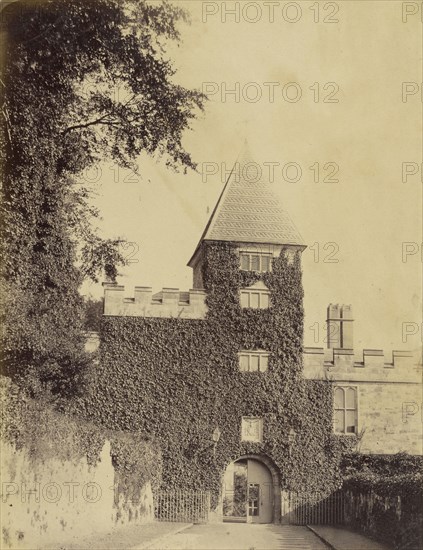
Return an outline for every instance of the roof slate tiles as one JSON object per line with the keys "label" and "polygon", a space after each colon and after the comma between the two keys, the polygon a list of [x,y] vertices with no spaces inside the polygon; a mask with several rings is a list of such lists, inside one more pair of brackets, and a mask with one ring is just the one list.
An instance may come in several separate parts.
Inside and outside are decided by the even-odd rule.
{"label": "roof slate tiles", "polygon": [[270,183],[263,175],[263,170],[261,170],[261,177],[258,177],[261,167],[252,161],[246,148],[239,159],[235,164],[200,241],[207,240],[260,243],[304,245],[304,241],[294,223],[272,188],[275,184]]}

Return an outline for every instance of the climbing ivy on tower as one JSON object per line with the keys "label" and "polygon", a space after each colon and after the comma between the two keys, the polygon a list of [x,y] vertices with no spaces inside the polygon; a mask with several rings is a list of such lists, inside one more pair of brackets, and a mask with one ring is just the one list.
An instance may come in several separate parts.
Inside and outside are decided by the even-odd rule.
{"label": "climbing ivy on tower", "polygon": [[[340,485],[339,462],[342,452],[350,447],[354,439],[332,434],[332,393],[330,383],[323,381],[309,381],[302,378],[303,295],[299,253],[291,265],[283,252],[274,259],[271,272],[261,273],[240,271],[237,248],[232,243],[203,243],[203,279],[207,297],[208,314],[204,320],[173,318],[104,317],[101,334],[101,361],[95,376],[95,384],[80,402],[86,414],[116,429],[142,432],[155,436],[160,443],[163,457],[163,488],[198,488],[211,490],[216,503],[221,487],[222,474],[229,463],[246,454],[266,454],[280,471],[282,490],[328,491]],[[267,309],[242,309],[239,300],[240,289],[255,283],[261,278],[271,292],[271,307]],[[239,372],[238,352],[243,349],[264,349],[270,353],[267,372]],[[264,430],[262,443],[241,442],[241,421],[243,416],[263,417]],[[222,435],[216,447],[212,440],[212,433],[218,426]],[[292,427],[296,433],[295,441],[290,446],[287,436]]]}

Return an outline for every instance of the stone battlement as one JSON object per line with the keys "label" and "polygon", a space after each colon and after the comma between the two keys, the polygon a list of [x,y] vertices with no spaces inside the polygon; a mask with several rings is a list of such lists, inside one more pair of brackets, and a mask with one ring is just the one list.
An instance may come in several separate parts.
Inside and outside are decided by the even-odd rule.
{"label": "stone battlement", "polygon": [[204,319],[207,311],[206,301],[206,294],[204,290],[195,289],[188,292],[180,292],[179,289],[171,288],[163,288],[160,292],[153,294],[151,287],[143,287],[139,286],[135,287],[134,297],[129,298],[125,296],[125,287],[120,285],[104,283],[104,316],[125,316],[148,317],[174,318],[193,319]]}
{"label": "stone battlement", "polygon": [[304,377],[310,379],[326,379],[355,382],[368,381],[421,383],[422,379],[422,369],[417,360],[410,351],[392,351],[392,362],[386,363],[383,350],[365,349],[359,352],[345,348],[335,348],[329,349],[310,347],[305,347],[303,351]]}

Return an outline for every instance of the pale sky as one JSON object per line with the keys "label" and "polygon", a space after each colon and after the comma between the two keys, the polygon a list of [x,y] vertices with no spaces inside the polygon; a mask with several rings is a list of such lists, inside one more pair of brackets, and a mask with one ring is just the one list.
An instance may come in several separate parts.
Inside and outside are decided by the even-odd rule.
{"label": "pale sky", "polygon": [[[255,160],[265,172],[274,162],[274,186],[309,247],[303,254],[303,277],[305,296],[305,346],[324,346],[326,306],[331,302],[353,304],[356,348],[384,349],[389,356],[391,349],[415,349],[421,345],[421,296],[422,188],[420,166],[422,159],[422,108],[420,84],[422,80],[422,25],[418,15],[410,14],[403,23],[403,2],[390,1],[319,2],[274,2],[273,23],[269,6],[260,2],[241,2],[239,23],[231,15],[222,13],[225,3],[193,1],[182,3],[191,11],[192,26],[181,25],[183,44],[168,51],[178,70],[176,82],[188,87],[207,90],[212,94],[204,112],[185,135],[184,144],[200,168],[218,172],[205,178],[201,173],[176,174],[146,157],[138,159],[142,177],[134,181],[126,172],[106,163],[101,168],[101,177],[92,172],[86,174],[87,179],[98,179],[96,204],[103,214],[102,230],[105,236],[121,236],[133,243],[126,251],[134,261],[117,280],[126,287],[126,296],[133,296],[134,285],[151,286],[157,292],[164,286],[186,290],[192,287],[192,270],[186,266],[223,186],[222,163],[230,170],[246,138]],[[102,285],[85,285],[84,294],[102,295]],[[415,173],[402,182],[402,171],[405,161]],[[403,342],[403,323],[408,323],[408,340]],[[409,95],[402,97],[403,82],[408,82]],[[403,258],[403,243],[408,243],[409,256]],[[228,92],[235,89],[239,82],[239,98]],[[325,176],[339,181],[322,181]],[[228,9],[236,3],[225,2]],[[323,22],[324,18],[338,22]]]}

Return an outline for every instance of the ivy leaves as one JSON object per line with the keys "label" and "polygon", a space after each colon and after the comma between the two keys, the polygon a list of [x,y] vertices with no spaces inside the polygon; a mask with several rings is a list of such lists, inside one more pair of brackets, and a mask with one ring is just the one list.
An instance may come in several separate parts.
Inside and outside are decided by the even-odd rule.
{"label": "ivy leaves", "polygon": [[[90,416],[117,429],[135,429],[154,434],[160,443],[163,455],[163,488],[211,489],[216,503],[221,487],[221,475],[227,464],[247,453],[268,455],[281,473],[283,490],[329,491],[339,486],[340,478],[339,462],[346,442],[332,436],[332,392],[328,382],[306,381],[301,377],[302,363],[302,329],[303,321],[301,271],[299,262],[288,264],[283,254],[274,260],[272,272],[261,274],[239,271],[236,249],[229,243],[212,243],[204,245],[203,279],[207,293],[208,313],[205,320],[108,317],[102,321],[102,359],[96,371],[96,386],[92,396],[85,396],[85,405]],[[270,290],[272,307],[267,310],[242,310],[239,303],[239,288],[256,282],[261,277]],[[269,371],[262,373],[239,372],[238,350],[259,348],[269,350]],[[262,443],[242,443],[240,435],[241,417],[262,416],[265,436]],[[214,454],[211,437],[216,426],[222,431]],[[292,427],[297,433],[296,441],[290,446],[287,437]],[[102,396],[101,406],[96,396]]]}

